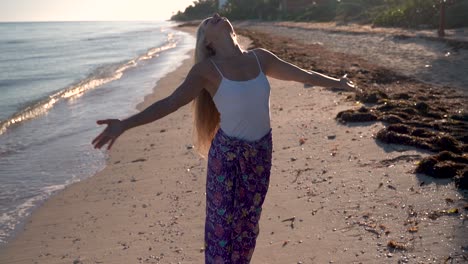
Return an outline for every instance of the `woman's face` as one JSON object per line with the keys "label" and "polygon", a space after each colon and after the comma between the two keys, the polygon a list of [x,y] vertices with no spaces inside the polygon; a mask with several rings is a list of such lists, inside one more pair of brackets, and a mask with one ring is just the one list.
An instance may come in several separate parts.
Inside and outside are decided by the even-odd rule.
{"label": "woman's face", "polygon": [[212,17],[208,18],[203,21],[203,25],[205,32],[205,38],[208,43],[215,41],[220,37],[224,37],[225,36],[224,32],[234,33],[234,30],[232,26],[232,25],[227,18],[223,17],[220,17],[218,13],[215,13]]}

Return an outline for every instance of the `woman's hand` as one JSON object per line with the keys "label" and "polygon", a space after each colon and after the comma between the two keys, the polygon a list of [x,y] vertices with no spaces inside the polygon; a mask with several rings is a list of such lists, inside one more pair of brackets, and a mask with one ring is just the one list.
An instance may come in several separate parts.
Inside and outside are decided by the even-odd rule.
{"label": "woman's hand", "polygon": [[356,87],[352,81],[351,81],[347,78],[347,74],[344,75],[344,76],[340,78],[340,88],[348,90],[354,90]]}
{"label": "woman's hand", "polygon": [[107,124],[107,126],[104,131],[95,138],[92,142],[94,146],[94,148],[98,148],[99,149],[103,146],[108,143],[109,144],[107,148],[109,150],[116,140],[125,130],[121,120],[117,119],[107,119],[105,120],[99,120],[98,119],[97,124],[101,125],[103,124]]}

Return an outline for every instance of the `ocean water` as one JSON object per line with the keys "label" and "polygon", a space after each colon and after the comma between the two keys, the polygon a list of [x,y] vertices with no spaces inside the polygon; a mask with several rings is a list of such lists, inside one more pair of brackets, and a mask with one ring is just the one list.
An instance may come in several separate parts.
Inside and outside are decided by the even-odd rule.
{"label": "ocean water", "polygon": [[22,226],[29,214],[55,192],[74,182],[82,180],[92,175],[105,166],[106,152],[93,149],[90,141],[103,129],[94,123],[97,119],[110,118],[124,118],[137,112],[135,107],[145,95],[151,93],[156,82],[167,73],[178,67],[196,43],[191,35],[173,29],[174,24],[166,21],[142,22],[70,22],[0,23],[0,246],[5,245]]}

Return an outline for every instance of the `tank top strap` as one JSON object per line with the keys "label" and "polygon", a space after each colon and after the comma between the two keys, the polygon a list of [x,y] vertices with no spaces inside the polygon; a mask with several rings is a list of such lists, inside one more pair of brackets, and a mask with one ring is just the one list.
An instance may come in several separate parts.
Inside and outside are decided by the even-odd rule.
{"label": "tank top strap", "polygon": [[262,71],[263,73],[262,68],[260,64],[259,60],[255,52],[255,51],[252,50],[252,54],[253,53],[255,57],[261,73]]}
{"label": "tank top strap", "polygon": [[222,73],[214,61],[210,59],[210,60],[214,66],[221,76],[223,79],[224,77]]}

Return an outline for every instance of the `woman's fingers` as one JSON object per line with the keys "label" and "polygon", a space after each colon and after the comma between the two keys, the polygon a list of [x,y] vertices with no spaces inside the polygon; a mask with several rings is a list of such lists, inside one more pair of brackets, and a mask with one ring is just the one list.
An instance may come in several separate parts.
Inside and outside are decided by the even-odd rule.
{"label": "woman's fingers", "polygon": [[107,119],[103,120],[97,120],[97,124],[101,125],[102,124],[108,124],[112,121],[110,119]]}
{"label": "woman's fingers", "polygon": [[112,146],[116,140],[116,138],[115,138],[111,139],[111,140],[108,146],[107,150],[110,150]]}
{"label": "woman's fingers", "polygon": [[99,148],[99,146],[103,143],[101,143],[103,139],[103,135],[102,134],[96,138],[93,142],[94,148]]}
{"label": "woman's fingers", "polygon": [[121,130],[120,120],[116,119],[105,119],[103,120],[97,120],[97,124],[102,125],[102,124],[106,124],[108,125],[103,132],[93,139],[92,144],[95,146],[93,147],[99,149],[102,147],[107,144],[109,144],[107,149],[110,149],[119,135],[122,133]]}
{"label": "woman's fingers", "polygon": [[106,131],[104,131],[100,133],[97,137],[93,139],[92,143],[94,146],[95,142],[98,142],[103,136],[105,132]]}
{"label": "woman's fingers", "polygon": [[345,86],[347,86],[349,88],[356,88],[356,86],[352,81],[348,79],[347,74],[344,74],[342,78],[341,77],[341,82],[345,84]]}
{"label": "woman's fingers", "polygon": [[103,138],[99,140],[95,147],[96,148],[100,149],[102,147],[106,144],[109,143],[107,142],[113,138],[107,137],[109,136],[104,136]]}

